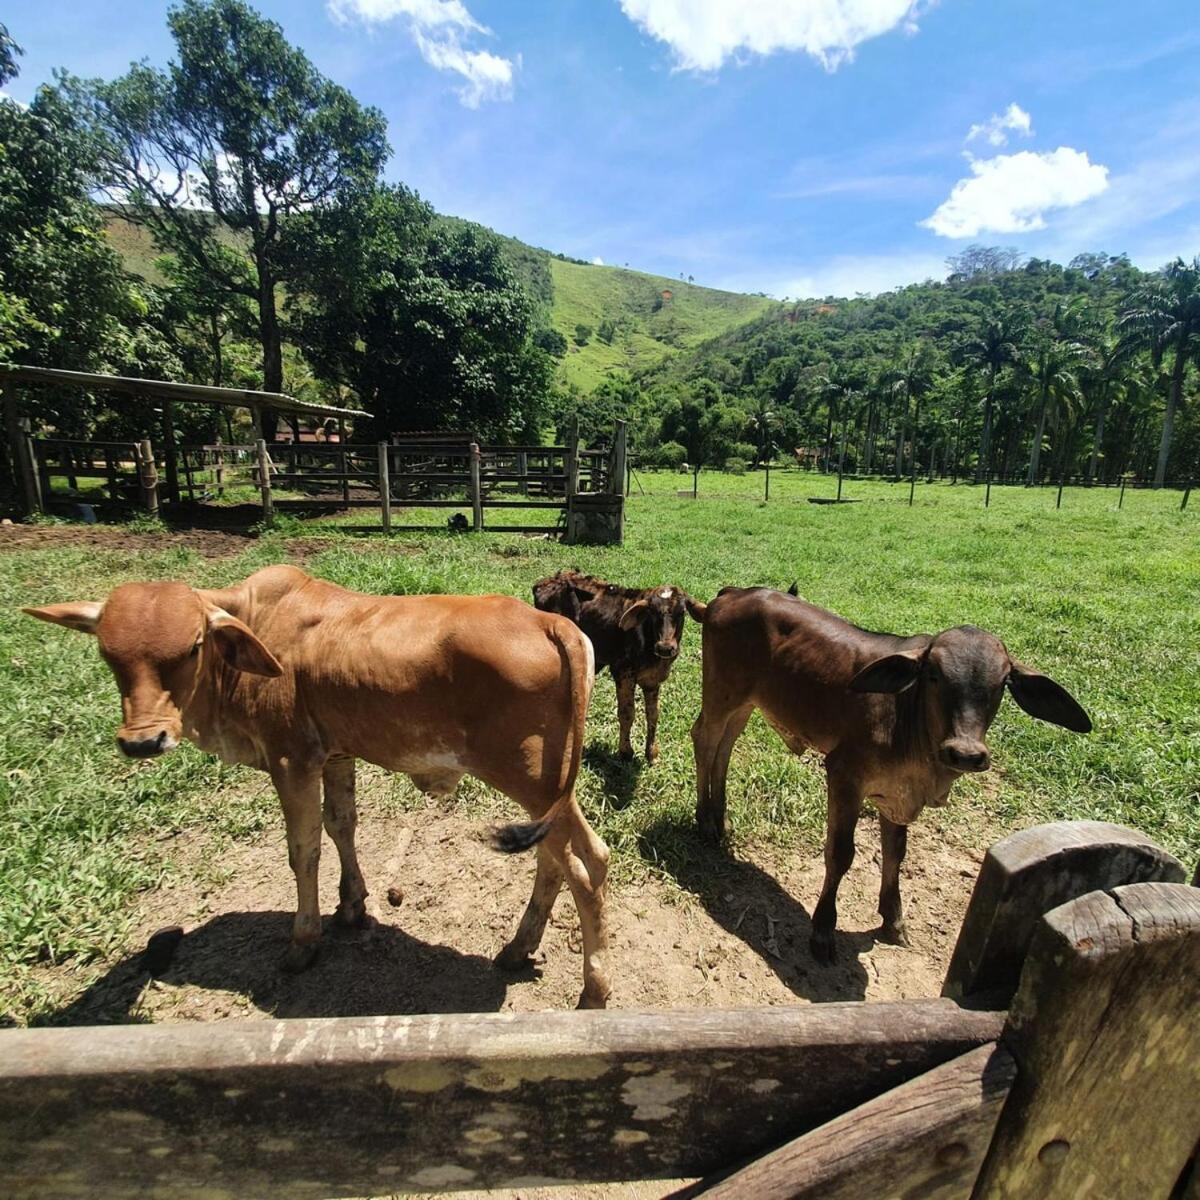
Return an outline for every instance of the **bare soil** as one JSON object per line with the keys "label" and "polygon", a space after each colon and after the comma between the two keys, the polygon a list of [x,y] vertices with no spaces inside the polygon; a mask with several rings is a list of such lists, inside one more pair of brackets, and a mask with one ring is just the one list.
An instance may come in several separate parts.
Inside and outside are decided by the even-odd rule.
{"label": "bare soil", "polygon": [[[533,859],[497,856],[481,839],[492,821],[431,800],[423,810],[384,817],[368,788],[360,800],[359,853],[369,889],[370,928],[347,931],[328,923],[316,966],[300,976],[286,976],[276,967],[287,946],[295,897],[281,826],[252,842],[213,847],[202,833],[184,834],[171,856],[175,869],[164,886],[141,897],[125,955],[103,965],[48,967],[38,972],[63,1002],[53,1020],[66,1023],[203,1020],[259,1015],[285,1017],[563,1009],[575,1005],[581,985],[579,927],[569,893],[561,895],[541,949],[530,967],[517,973],[499,971],[490,961],[515,927],[532,889]],[[912,948],[899,948],[876,941],[879,837],[873,821],[860,825],[858,858],[839,896],[839,962],[830,968],[816,965],[808,950],[810,916],[824,869],[819,855],[786,855],[762,846],[735,857],[707,849],[688,829],[676,830],[677,863],[666,860],[664,877],[617,878],[610,886],[612,1006],[634,1008],[757,1005],[937,996],[981,856],[953,842],[935,819],[913,827],[903,883]],[[163,977],[151,980],[142,968],[141,953],[151,932],[168,925],[182,925],[187,933]],[[338,858],[326,840],[321,877],[322,908],[331,914],[337,904]],[[498,806],[495,819],[512,818]]]}
{"label": "bare soil", "polygon": [[100,524],[88,525],[38,525],[13,524],[0,526],[0,553],[29,550],[87,546],[110,551],[158,551],[184,548],[192,550],[207,558],[235,556],[247,547],[253,535],[249,532],[209,529],[189,529],[166,531],[131,532],[121,526]]}

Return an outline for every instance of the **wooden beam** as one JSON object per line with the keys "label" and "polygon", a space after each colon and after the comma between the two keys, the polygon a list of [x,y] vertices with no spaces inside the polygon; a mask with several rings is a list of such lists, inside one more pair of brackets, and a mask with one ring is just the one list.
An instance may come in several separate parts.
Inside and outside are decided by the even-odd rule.
{"label": "wooden beam", "polygon": [[1002,1041],[1018,1064],[1018,1077],[1007,1102],[974,1195],[977,1200],[1077,1198],[1167,1200],[1194,1150],[1200,1123],[1200,891],[1185,884],[1139,883],[1085,895],[1049,912],[1036,933]]}
{"label": "wooden beam", "polygon": [[683,1200],[700,1194],[711,1200],[862,1200],[867,1197],[908,1196],[931,1200],[969,1200],[1015,1074],[1015,1064],[1007,1051],[993,1043],[969,1052],[859,1106],[714,1183],[701,1182],[676,1193],[670,1200]]}
{"label": "wooden beam", "polygon": [[160,1193],[181,1200],[308,1199],[549,1183],[700,1176],[764,1151],[996,1037],[1004,1022],[998,1014],[965,1011],[946,1000],[848,1003],[737,1010],[628,1011],[239,1021],[153,1026],[0,1030],[0,1174],[6,1199],[109,1200]]}
{"label": "wooden beam", "polygon": [[470,478],[470,495],[473,518],[472,524],[474,532],[482,531],[484,527],[482,490],[481,489],[481,454],[480,447],[475,443],[471,443],[469,464]]}
{"label": "wooden beam", "polygon": [[1064,821],[1035,826],[1002,839],[988,851],[977,879],[941,993],[956,1000],[977,996],[995,1008],[1006,1008],[1017,988],[1023,962],[1031,940],[1045,912],[1091,891],[1144,881],[1183,882],[1184,868],[1174,857],[1140,833],[1115,824],[1090,821]]}
{"label": "wooden beam", "polygon": [[177,450],[172,401],[163,400],[163,435],[167,498],[173,504],[178,505],[181,498],[177,459]]}
{"label": "wooden beam", "polygon": [[273,518],[274,511],[272,494],[271,465],[265,440],[260,437],[256,443],[258,469],[263,521],[270,522]]}

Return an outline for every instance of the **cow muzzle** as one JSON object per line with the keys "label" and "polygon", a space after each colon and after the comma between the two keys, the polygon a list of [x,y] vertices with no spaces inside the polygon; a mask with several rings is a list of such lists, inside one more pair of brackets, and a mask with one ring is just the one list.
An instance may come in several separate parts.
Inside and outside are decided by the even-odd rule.
{"label": "cow muzzle", "polygon": [[677,645],[671,645],[659,643],[654,646],[654,652],[657,657],[668,661],[672,661],[678,656],[679,650]]}
{"label": "cow muzzle", "polygon": [[989,749],[982,743],[968,738],[956,738],[943,743],[938,754],[939,761],[945,766],[955,771],[966,773],[977,773],[987,771],[991,764]]}
{"label": "cow muzzle", "polygon": [[122,753],[131,758],[148,758],[158,756],[176,747],[177,741],[165,728],[153,734],[133,734],[129,736],[117,735],[117,744]]}

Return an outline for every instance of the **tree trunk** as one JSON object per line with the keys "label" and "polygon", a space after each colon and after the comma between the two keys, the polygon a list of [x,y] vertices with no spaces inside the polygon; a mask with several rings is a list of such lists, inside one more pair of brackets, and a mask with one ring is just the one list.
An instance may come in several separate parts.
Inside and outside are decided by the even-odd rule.
{"label": "tree trunk", "polygon": [[1153,487],[1157,489],[1164,486],[1171,445],[1175,417],[1181,397],[1183,381],[1187,363],[1187,331],[1183,329],[1176,344],[1174,368],[1172,374],[1167,406],[1164,416],[1163,427]]}
{"label": "tree trunk", "polygon": [[1107,383],[1102,386],[1098,402],[1098,407],[1094,437],[1094,443],[1088,467],[1087,478],[1089,483],[1094,481],[1103,439],[1108,406],[1108,387]]}
{"label": "tree trunk", "polygon": [[1031,453],[1028,477],[1028,486],[1034,486],[1041,482],[1039,473],[1042,442],[1044,437],[1048,397],[1048,384],[1042,383],[1039,413]]}
{"label": "tree trunk", "polygon": [[992,430],[992,415],[993,397],[995,382],[995,370],[989,372],[988,390],[985,399],[984,416],[980,447],[980,455],[976,475],[976,482],[983,482],[985,474],[989,467],[989,460]]}
{"label": "tree trunk", "polygon": [[214,311],[210,316],[210,332],[211,350],[213,359],[212,380],[213,386],[222,387],[223,373],[222,336],[220,328],[219,314]]}

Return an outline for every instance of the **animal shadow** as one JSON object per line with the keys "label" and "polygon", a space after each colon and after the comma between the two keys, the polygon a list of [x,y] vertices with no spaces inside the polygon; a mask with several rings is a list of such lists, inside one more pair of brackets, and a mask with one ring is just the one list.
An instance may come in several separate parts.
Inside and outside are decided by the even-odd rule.
{"label": "animal shadow", "polygon": [[615,810],[625,809],[633,800],[640,774],[646,764],[644,758],[639,755],[630,760],[625,760],[608,747],[593,743],[585,748],[583,754],[583,763],[599,778],[602,790]]}
{"label": "animal shadow", "polygon": [[758,954],[793,993],[811,1001],[862,1000],[866,994],[867,972],[858,956],[875,943],[872,934],[836,932],[838,959],[832,967],[816,963],[808,947],[812,926],[810,913],[769,874],[751,862],[738,859],[702,838],[692,823],[664,816],[646,829],[638,838],[641,856],[663,867],[682,888],[696,896],[712,919]]}
{"label": "animal shadow", "polygon": [[[489,959],[420,940],[391,925],[380,923],[363,930],[340,930],[327,921],[316,964],[298,975],[283,974],[278,965],[288,944],[292,922],[291,912],[226,912],[185,934],[169,966],[159,977],[163,982],[244,995],[261,1011],[275,1017],[319,1017],[454,1012],[499,1011],[511,980],[534,977],[532,966],[516,972],[501,972]],[[149,977],[139,951],[120,961],[72,1002],[46,1018],[45,1023],[60,1025],[139,1022],[136,1004]]]}

